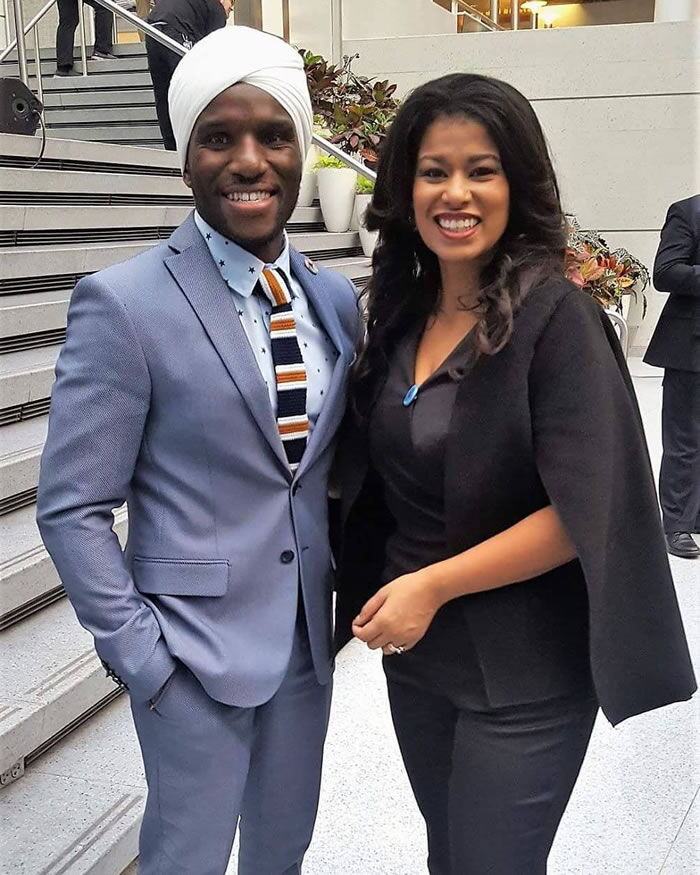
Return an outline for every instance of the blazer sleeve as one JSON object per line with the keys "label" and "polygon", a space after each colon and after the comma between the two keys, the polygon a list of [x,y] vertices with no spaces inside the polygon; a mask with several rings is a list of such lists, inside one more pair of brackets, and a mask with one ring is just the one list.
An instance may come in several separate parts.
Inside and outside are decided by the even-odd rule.
{"label": "blazer sleeve", "polygon": [[592,675],[601,707],[613,725],[632,715],[689,698],[696,687],[663,537],[651,467],[634,390],[615,331],[600,307],[583,293],[572,289],[557,305],[537,344],[530,373],[531,408],[536,464],[547,493],[575,545],[586,583],[589,606],[590,651]]}
{"label": "blazer sleeve", "polygon": [[67,339],[58,360],[52,396],[48,436],[42,458],[37,503],[37,522],[44,542],[82,625],[93,634],[98,654],[139,699],[151,698],[176,665],[166,646],[154,613],[136,590],[113,527],[113,511],[125,502],[144,434],[144,426],[150,402],[150,381],[146,360],[127,310],[100,278],[90,276],[78,282],[69,307]]}
{"label": "blazer sleeve", "polygon": [[696,297],[700,300],[700,266],[694,263],[695,252],[698,244],[694,236],[693,229],[688,217],[684,214],[681,203],[670,206],[661,234],[661,238],[653,269],[653,282],[658,291],[679,295]]}

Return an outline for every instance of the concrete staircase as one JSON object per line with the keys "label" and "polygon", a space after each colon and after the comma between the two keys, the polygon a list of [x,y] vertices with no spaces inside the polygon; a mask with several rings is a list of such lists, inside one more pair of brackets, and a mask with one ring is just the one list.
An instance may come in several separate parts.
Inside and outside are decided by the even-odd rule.
{"label": "concrete staircase", "polygon": [[[3,532],[0,544],[0,697],[0,856],[3,873],[117,875],[133,860],[144,795],[143,778],[127,700],[107,678],[93,650],[91,638],[78,624],[34,524],[39,459],[46,432],[54,365],[65,334],[65,320],[71,290],[79,277],[124,259],[167,237],[192,208],[190,193],[181,180],[174,155],[161,150],[87,142],[49,140],[40,168],[30,169],[40,149],[40,138],[0,135],[0,523]],[[326,233],[318,207],[296,209],[287,230],[298,249],[363,285],[370,273],[355,233]],[[115,512],[115,530],[122,540],[127,530],[126,511]]]}
{"label": "concrete staircase", "polygon": [[[162,148],[162,141],[157,122],[151,82],[143,42],[117,46],[113,49],[118,60],[88,60],[88,76],[55,77],[55,50],[41,49],[46,129],[48,136],[57,138],[155,147]],[[17,62],[9,59],[0,64],[0,76],[18,77]],[[32,49],[27,49],[31,88],[35,89],[35,68]],[[79,51],[76,47],[75,70],[82,73]]]}

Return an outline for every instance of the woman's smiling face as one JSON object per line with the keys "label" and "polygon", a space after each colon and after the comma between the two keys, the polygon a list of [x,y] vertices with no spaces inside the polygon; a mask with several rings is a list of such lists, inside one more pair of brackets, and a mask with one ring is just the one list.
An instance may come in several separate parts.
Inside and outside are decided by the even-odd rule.
{"label": "woman's smiling face", "polygon": [[418,151],[413,189],[413,204],[416,227],[424,243],[437,257],[440,262],[469,262],[473,269],[474,263],[487,262],[490,254],[504,233],[509,219],[509,184],[501,165],[499,152],[483,125],[466,117],[439,117],[427,130]]}

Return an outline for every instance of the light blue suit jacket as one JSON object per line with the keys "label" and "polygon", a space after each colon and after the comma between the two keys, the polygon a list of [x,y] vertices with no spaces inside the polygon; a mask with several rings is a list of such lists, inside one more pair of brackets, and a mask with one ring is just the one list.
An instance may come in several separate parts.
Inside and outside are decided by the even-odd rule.
{"label": "light blue suit jacket", "polygon": [[[38,525],[81,623],[94,635],[97,652],[140,701],[152,697],[181,659],[213,698],[233,706],[254,706],[269,700],[283,679],[292,647],[300,583],[314,664],[319,682],[326,683],[332,671],[331,616],[332,558],[328,541],[327,484],[336,432],[344,411],[348,371],[360,329],[355,290],[348,279],[320,267],[317,276],[305,258],[292,249],[292,269],[339,353],[327,398],[295,478],[291,478],[264,382],[231,297],[190,215],[169,240],[132,259],[79,281],[69,311],[67,340],[58,360],[38,495]],[[130,538],[124,554],[112,529],[113,509],[128,502]]]}

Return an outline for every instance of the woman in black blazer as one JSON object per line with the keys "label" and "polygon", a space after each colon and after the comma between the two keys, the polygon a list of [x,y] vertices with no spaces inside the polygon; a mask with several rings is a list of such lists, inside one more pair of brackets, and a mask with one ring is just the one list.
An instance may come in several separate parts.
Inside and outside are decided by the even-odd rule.
{"label": "woman in black blazer", "polygon": [[434,875],[533,875],[545,872],[549,849],[578,774],[599,703],[611,722],[691,696],[695,685],[668,564],[638,407],[616,336],[599,305],[563,278],[566,232],[557,185],[540,126],[527,100],[509,85],[483,76],[454,74],[420,87],[401,106],[382,152],[368,226],[381,232],[367,298],[368,337],[356,369],[351,420],[340,450],[343,532],[337,605],[338,645],[354,635],[383,653],[393,720],[410,782],[427,825],[430,872]]}

